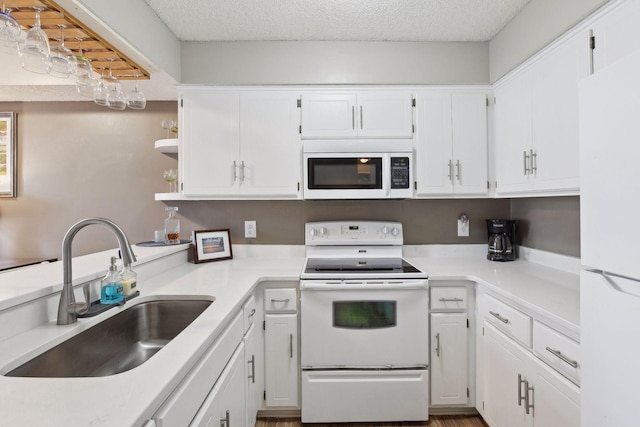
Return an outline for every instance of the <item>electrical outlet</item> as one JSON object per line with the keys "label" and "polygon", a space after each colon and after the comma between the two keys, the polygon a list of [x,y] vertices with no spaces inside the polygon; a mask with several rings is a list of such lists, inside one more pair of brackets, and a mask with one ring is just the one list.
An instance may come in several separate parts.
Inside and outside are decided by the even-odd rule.
{"label": "electrical outlet", "polygon": [[255,219],[250,221],[245,221],[245,238],[256,238],[257,236],[257,228]]}
{"label": "electrical outlet", "polygon": [[458,219],[457,224],[457,235],[460,237],[468,237],[469,235],[469,229],[470,221],[468,220],[464,221],[460,219]]}

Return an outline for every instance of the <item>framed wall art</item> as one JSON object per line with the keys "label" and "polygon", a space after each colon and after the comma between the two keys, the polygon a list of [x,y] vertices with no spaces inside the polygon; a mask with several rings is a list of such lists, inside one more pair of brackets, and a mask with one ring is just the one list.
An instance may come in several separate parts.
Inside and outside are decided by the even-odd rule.
{"label": "framed wall art", "polygon": [[16,114],[12,112],[0,112],[0,197],[12,198],[17,196],[17,170],[16,153],[17,147]]}
{"label": "framed wall art", "polygon": [[194,231],[193,234],[194,256],[195,263],[200,263],[228,259],[232,259],[232,252],[229,229],[224,229],[222,230],[214,230]]}

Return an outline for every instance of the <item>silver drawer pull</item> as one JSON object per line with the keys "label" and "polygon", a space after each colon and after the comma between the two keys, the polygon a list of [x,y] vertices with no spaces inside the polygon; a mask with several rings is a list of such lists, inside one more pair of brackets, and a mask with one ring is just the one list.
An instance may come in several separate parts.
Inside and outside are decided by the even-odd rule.
{"label": "silver drawer pull", "polygon": [[490,314],[502,322],[506,324],[510,323],[508,319],[503,317],[498,313],[491,311],[489,311]]}
{"label": "silver drawer pull", "polygon": [[436,346],[435,350],[437,358],[438,357],[440,357],[440,334],[438,333],[437,332],[435,337],[436,339]]}
{"label": "silver drawer pull", "polygon": [[578,362],[574,360],[569,359],[558,350],[553,349],[549,347],[546,347],[547,352],[548,351],[560,359],[574,368],[578,368]]}
{"label": "silver drawer pull", "polygon": [[289,303],[290,299],[288,298],[284,299],[271,299],[271,301],[272,303],[277,302],[285,303]]}
{"label": "silver drawer pull", "polygon": [[461,298],[439,298],[439,301],[442,302],[462,302],[465,300]]}

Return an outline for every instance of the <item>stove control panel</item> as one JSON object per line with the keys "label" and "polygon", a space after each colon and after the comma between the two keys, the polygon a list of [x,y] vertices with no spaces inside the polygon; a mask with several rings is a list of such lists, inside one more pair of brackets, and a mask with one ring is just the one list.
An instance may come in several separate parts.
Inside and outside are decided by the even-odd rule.
{"label": "stove control panel", "polygon": [[355,221],[333,221],[329,222],[313,222],[305,224],[305,245],[337,245],[402,245],[403,239],[402,224],[397,222]]}

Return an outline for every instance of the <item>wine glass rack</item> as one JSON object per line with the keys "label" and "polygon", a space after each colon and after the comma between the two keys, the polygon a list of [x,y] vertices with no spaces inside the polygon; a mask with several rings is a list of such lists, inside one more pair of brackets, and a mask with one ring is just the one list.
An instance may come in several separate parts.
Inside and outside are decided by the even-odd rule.
{"label": "wine glass rack", "polygon": [[112,68],[113,75],[120,80],[134,80],[137,75],[139,80],[149,79],[150,73],[137,64],[54,2],[49,0],[4,0],[5,6],[21,26],[23,30],[27,30],[34,26],[35,20],[35,8],[44,8],[41,13],[41,26],[47,35],[51,43],[56,43],[60,36],[60,25],[64,25],[64,46],[79,55],[81,47],[84,56],[90,59],[94,71],[100,73],[101,68],[109,68],[109,61],[113,59]]}

